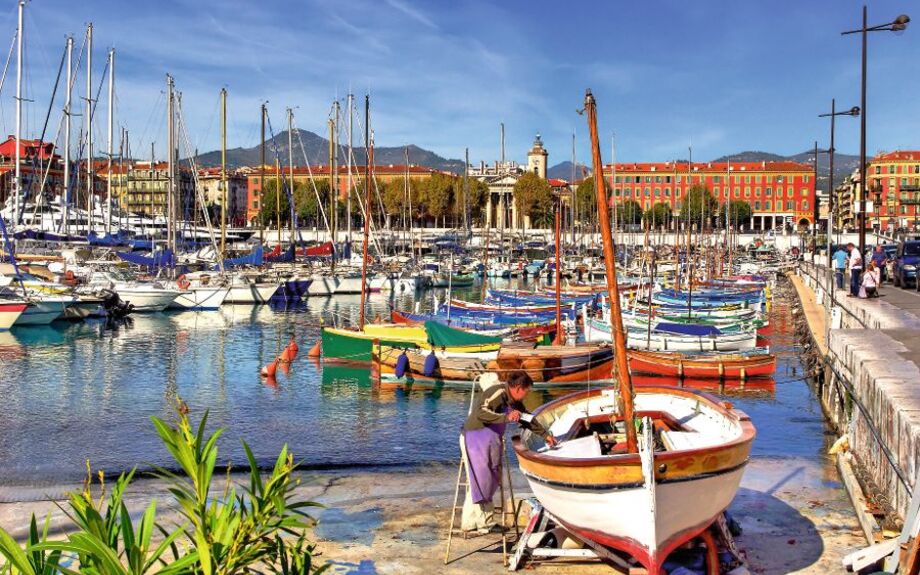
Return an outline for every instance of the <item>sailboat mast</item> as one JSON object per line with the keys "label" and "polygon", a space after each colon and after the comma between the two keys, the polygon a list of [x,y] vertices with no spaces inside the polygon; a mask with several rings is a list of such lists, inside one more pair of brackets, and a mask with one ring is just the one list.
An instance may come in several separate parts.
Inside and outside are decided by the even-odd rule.
{"label": "sailboat mast", "polygon": [[556,335],[554,341],[554,345],[561,345],[565,342],[562,330],[561,297],[561,258],[560,254],[561,250],[561,219],[562,199],[561,195],[556,195],[555,225],[555,273]]}
{"label": "sailboat mast", "polygon": [[290,223],[290,239],[292,248],[296,257],[296,244],[295,239],[296,217],[296,211],[294,191],[294,177],[293,154],[293,112],[292,108],[288,108],[288,149],[289,153],[288,162],[290,205],[291,218]]}
{"label": "sailboat mast", "polygon": [[612,337],[615,347],[615,361],[614,377],[619,383],[620,400],[622,404],[620,411],[624,418],[628,452],[637,453],[636,429],[634,425],[632,384],[628,364],[625,333],[623,326],[617,276],[616,271],[615,248],[611,230],[609,210],[605,208],[607,199],[598,135],[595,100],[591,91],[586,90],[585,104],[592,150],[592,157],[594,184],[597,201],[599,226],[602,238],[610,307]]}
{"label": "sailboat mast", "polygon": [[264,102],[260,106],[261,121],[260,156],[260,180],[259,187],[260,191],[259,196],[259,225],[260,243],[264,244],[264,231],[265,227],[264,216],[264,208],[263,204],[264,200],[265,156],[265,130],[266,106]]}
{"label": "sailboat mast", "polygon": [[346,238],[350,244],[352,240],[352,190],[353,186],[352,179],[353,151],[353,129],[354,107],[354,99],[353,94],[349,94],[347,98],[348,118],[348,143],[346,184],[347,192],[346,206],[347,218],[347,229]]}
{"label": "sailboat mast", "polygon": [[107,144],[108,169],[106,206],[106,218],[105,222],[107,234],[111,233],[112,207],[112,177],[113,155],[114,125],[114,84],[115,62],[115,48],[109,49],[109,63],[108,91]]}
{"label": "sailboat mast", "polygon": [[69,212],[71,196],[71,186],[70,175],[71,161],[70,157],[71,119],[72,77],[72,64],[73,36],[67,38],[66,47],[67,54],[66,59],[67,72],[66,73],[66,83],[67,85],[65,99],[64,116],[65,127],[64,142],[64,157],[63,178],[64,182],[63,213],[63,224],[62,228],[65,235],[69,234]]}
{"label": "sailboat mast", "polygon": [[469,184],[468,178],[469,176],[469,149],[465,147],[464,181],[463,182],[463,229],[468,233],[470,229],[468,218]]}
{"label": "sailboat mast", "polygon": [[14,210],[13,231],[18,225],[20,220],[21,172],[21,159],[22,95],[23,51],[23,38],[24,32],[23,21],[25,1],[20,0],[18,7],[17,53],[16,107],[15,120],[16,147],[15,154],[15,173],[13,185],[14,197]]}
{"label": "sailboat mast", "polygon": [[86,78],[86,115],[87,153],[86,157],[87,167],[86,175],[87,175],[86,191],[87,197],[87,236],[92,230],[92,224],[94,217],[94,204],[93,200],[94,190],[93,141],[92,134],[93,107],[92,90],[92,50],[93,26],[91,22],[87,27],[87,55]]}
{"label": "sailboat mast", "polygon": [[218,190],[220,195],[221,217],[221,231],[220,252],[219,256],[222,262],[226,257],[226,209],[228,196],[227,192],[226,169],[226,112],[227,92],[226,88],[222,88],[220,92],[221,118],[221,172],[219,186]]}
{"label": "sailboat mast", "polygon": [[166,77],[167,83],[167,187],[166,193],[167,203],[166,221],[167,219],[167,245],[175,254],[176,244],[175,215],[175,205],[176,199],[174,196],[175,187],[174,168],[174,156],[173,151],[175,144],[174,102],[173,83],[173,79],[168,73]]}
{"label": "sailboat mast", "polygon": [[359,330],[363,331],[366,317],[367,272],[368,254],[371,212],[370,158],[369,121],[369,95],[365,95],[365,138],[366,152],[364,188],[365,194],[363,247],[362,248],[362,280],[359,322]]}
{"label": "sailboat mast", "polygon": [[333,256],[331,264],[331,272],[335,272],[337,253],[337,206],[338,201],[337,192],[337,176],[335,162],[336,153],[335,146],[335,119],[329,118],[329,143],[328,156],[329,162],[330,196],[331,234],[331,240],[333,244]]}
{"label": "sailboat mast", "polygon": [[275,168],[276,180],[276,216],[277,236],[277,240],[279,247],[282,243],[281,218],[281,203],[280,201],[284,186],[283,173],[281,168],[280,159],[276,157]]}

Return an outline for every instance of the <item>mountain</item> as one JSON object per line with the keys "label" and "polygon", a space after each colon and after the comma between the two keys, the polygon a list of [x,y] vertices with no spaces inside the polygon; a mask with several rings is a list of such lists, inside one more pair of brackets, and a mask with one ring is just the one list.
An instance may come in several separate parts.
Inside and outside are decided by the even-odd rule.
{"label": "mountain", "polygon": [[[311,165],[328,165],[329,141],[311,131],[296,129],[293,134],[293,155],[295,165],[304,164],[304,152]],[[463,173],[463,161],[443,158],[437,154],[414,145],[408,145],[409,163],[457,173]],[[227,163],[229,167],[258,166],[260,162],[260,145],[249,148],[235,148],[227,150]],[[265,141],[265,160],[267,164],[272,164],[278,156],[285,165],[288,157],[288,131],[282,131],[273,138]],[[406,147],[378,147],[373,150],[375,165],[404,165],[406,161]],[[200,154],[195,158],[200,166],[220,166],[221,157],[220,150]],[[365,161],[364,147],[355,147],[353,153],[353,162],[359,166],[363,166]],[[339,149],[338,160],[341,166],[348,163],[344,151]]]}
{"label": "mountain", "polygon": [[[571,161],[564,161],[547,169],[547,177],[553,179],[562,179],[568,181],[572,180],[572,167],[573,165]],[[578,181],[582,179],[585,173],[590,175],[591,171],[585,164],[577,163],[575,173],[575,181]]]}

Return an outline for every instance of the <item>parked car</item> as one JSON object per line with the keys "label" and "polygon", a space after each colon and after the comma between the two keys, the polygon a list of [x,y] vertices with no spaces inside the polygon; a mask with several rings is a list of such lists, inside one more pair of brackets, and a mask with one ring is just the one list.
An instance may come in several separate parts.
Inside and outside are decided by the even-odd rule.
{"label": "parked car", "polygon": [[906,287],[912,285],[916,285],[917,277],[917,269],[920,264],[920,241],[916,240],[902,241],[898,246],[895,257],[893,273],[894,277],[893,279],[895,286]]}

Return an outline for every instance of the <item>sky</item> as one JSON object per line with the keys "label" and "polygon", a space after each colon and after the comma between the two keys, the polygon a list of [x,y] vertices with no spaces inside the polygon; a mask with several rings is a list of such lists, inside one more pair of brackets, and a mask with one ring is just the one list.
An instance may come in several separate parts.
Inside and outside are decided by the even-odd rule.
{"label": "sky", "polygon": [[[40,137],[67,35],[75,35],[75,62],[89,21],[94,24],[93,92],[102,86],[93,129],[97,149],[106,142],[107,98],[103,75],[108,48],[116,48],[115,130],[128,129],[132,154],[147,158],[152,141],[160,158],[165,148],[165,75],[171,73],[182,96],[183,118],[189,137],[184,147],[207,151],[220,148],[219,90],[228,89],[228,147],[252,147],[259,143],[259,105],[267,100],[273,131],[285,129],[287,107],[293,110],[295,126],[325,135],[332,103],[350,93],[371,98],[371,123],[377,146],[415,144],[449,158],[461,158],[468,147],[472,163],[500,158],[500,123],[506,126],[506,157],[523,161],[536,133],[542,134],[551,165],[572,158],[572,133],[579,162],[589,158],[586,118],[577,114],[589,87],[597,98],[603,160],[610,161],[614,141],[617,161],[663,161],[686,157],[692,144],[694,161],[746,150],[761,150],[785,155],[828,144],[829,121],[817,115],[829,111],[832,97],[840,109],[859,105],[860,36],[841,36],[840,32],[860,27],[862,4],[851,0],[691,1],[684,0],[579,2],[529,1],[295,0],[133,0],[30,0],[25,9],[24,137]],[[869,36],[868,151],[920,148],[920,12],[905,33],[877,32]],[[14,133],[15,55],[0,91],[0,129]],[[918,4],[888,0],[869,3],[869,25],[888,22]],[[837,151],[858,153],[859,120],[843,117],[837,119]],[[8,49],[16,30],[16,1],[2,0],[0,7],[0,53]],[[59,134],[64,80],[50,113],[46,140]],[[74,86],[74,114],[82,113],[86,82],[84,55]],[[361,141],[363,109],[355,121],[355,142]],[[75,115],[74,139],[85,119]]]}

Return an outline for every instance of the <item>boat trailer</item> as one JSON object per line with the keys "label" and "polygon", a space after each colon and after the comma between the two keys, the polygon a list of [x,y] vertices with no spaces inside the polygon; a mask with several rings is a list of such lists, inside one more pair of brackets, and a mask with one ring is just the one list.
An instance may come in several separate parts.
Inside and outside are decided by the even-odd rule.
{"label": "boat trailer", "polygon": [[[509,572],[526,567],[528,562],[546,559],[566,558],[587,560],[594,559],[608,561],[629,575],[639,575],[647,572],[634,559],[588,538],[577,535],[565,529],[557,518],[540,504],[534,497],[526,500],[531,509],[527,523],[513,550],[508,565]],[[736,546],[724,512],[713,523],[713,529],[708,529],[698,538],[704,541],[710,549],[705,562],[706,575],[749,575],[746,562]],[[704,572],[692,567],[688,568],[677,565],[671,571],[688,575]],[[566,539],[575,542],[574,546],[566,545]],[[723,562],[729,569],[724,571]]]}

